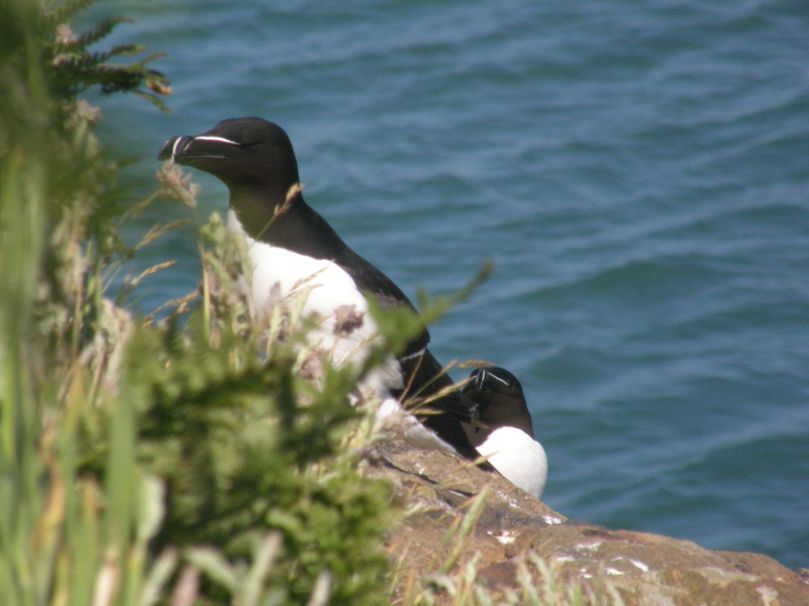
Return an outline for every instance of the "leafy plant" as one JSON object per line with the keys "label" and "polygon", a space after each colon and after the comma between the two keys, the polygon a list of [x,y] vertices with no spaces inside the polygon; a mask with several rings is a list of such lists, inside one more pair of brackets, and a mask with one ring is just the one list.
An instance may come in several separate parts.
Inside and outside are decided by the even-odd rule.
{"label": "leafy plant", "polygon": [[[128,65],[112,64],[112,59],[133,55],[140,47],[122,46],[105,51],[90,50],[122,20],[105,21],[83,35],[74,36],[65,22],[90,2],[41,3],[12,0],[2,26],[3,119],[0,123],[2,264],[5,277],[0,296],[0,592],[6,604],[145,604],[165,602],[167,594],[192,596],[204,602],[297,603],[311,598],[346,603],[382,603],[387,565],[381,543],[391,515],[385,485],[364,481],[356,472],[357,453],[344,447],[358,414],[346,397],[356,377],[329,369],[317,387],[297,375],[298,354],[289,343],[258,349],[262,337],[251,333],[239,300],[225,300],[227,270],[240,260],[219,221],[205,228],[201,249],[206,265],[206,288],[173,305],[170,320],[137,322],[107,295],[105,276],[133,252],[119,238],[120,223],[158,198],[133,203],[126,214],[106,202],[116,168],[103,159],[91,129],[98,113],[76,97],[89,86],[100,86],[103,92],[138,92],[153,101],[168,90],[165,76],[147,67],[154,55]],[[193,205],[193,187],[170,170],[163,173],[164,192]],[[172,226],[146,233],[140,245],[151,243]],[[156,267],[126,284],[130,291]]]}

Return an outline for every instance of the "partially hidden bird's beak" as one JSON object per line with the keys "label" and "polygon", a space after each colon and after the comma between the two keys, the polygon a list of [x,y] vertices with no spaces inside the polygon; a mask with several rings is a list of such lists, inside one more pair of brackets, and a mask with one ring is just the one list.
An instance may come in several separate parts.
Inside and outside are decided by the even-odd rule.
{"label": "partially hidden bird's beak", "polygon": [[481,368],[475,376],[475,380],[474,382],[476,387],[478,391],[482,390],[487,378],[488,374],[486,368]]}
{"label": "partially hidden bird's beak", "polygon": [[220,136],[203,134],[194,137],[185,135],[170,138],[165,142],[158,155],[158,160],[172,160],[180,164],[187,163],[196,158],[209,158],[220,159],[224,158],[228,148],[239,147],[239,143]]}
{"label": "partially hidden bird's beak", "polygon": [[158,155],[158,160],[176,160],[177,154],[183,151],[193,139],[193,137],[187,136],[176,136],[168,139],[162,147]]}

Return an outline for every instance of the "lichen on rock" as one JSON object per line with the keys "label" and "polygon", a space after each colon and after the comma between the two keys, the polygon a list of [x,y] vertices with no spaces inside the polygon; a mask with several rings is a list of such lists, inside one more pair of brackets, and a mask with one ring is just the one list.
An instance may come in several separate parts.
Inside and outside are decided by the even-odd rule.
{"label": "lichen on rock", "polygon": [[597,525],[570,520],[497,475],[482,470],[445,452],[420,450],[395,437],[378,441],[373,456],[367,458],[364,472],[369,476],[388,479],[405,509],[411,512],[389,538],[389,550],[400,563],[400,591],[405,593],[408,581],[424,576],[426,571],[439,570],[453,548],[447,540],[447,530],[460,524],[476,495],[486,490],[488,494],[473,529],[466,537],[455,567],[458,571],[474,561],[477,583],[485,586],[496,596],[514,597],[524,582],[525,558],[538,558],[554,570],[558,577],[583,588],[585,596],[615,596],[606,603],[622,603],[628,606],[652,605],[809,605],[809,585],[800,574],[761,554],[707,550],[692,542],[649,533],[608,529]]}

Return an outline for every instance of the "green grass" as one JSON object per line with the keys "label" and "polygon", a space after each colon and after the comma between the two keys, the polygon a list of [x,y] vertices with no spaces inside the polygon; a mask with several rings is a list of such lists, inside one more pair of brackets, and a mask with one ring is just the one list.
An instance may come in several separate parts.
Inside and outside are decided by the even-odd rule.
{"label": "green grass", "polygon": [[[266,347],[245,318],[244,302],[233,299],[230,281],[239,272],[239,250],[216,220],[201,228],[200,247],[206,269],[203,293],[167,307],[170,318],[159,322],[133,317],[118,304],[127,293],[106,293],[108,277],[142,246],[156,245],[173,226],[156,226],[131,250],[118,235],[150,202],[193,201],[193,187],[170,169],[163,173],[162,192],[116,212],[102,183],[111,182],[116,169],[101,159],[101,146],[93,135],[93,110],[76,99],[81,90],[98,85],[105,93],[134,91],[152,100],[169,85],[163,75],[145,66],[153,57],[117,65],[112,60],[141,51],[133,45],[92,53],[86,47],[102,39],[119,21],[104,22],[85,34],[74,34],[63,22],[90,2],[47,4],[21,0],[10,3],[11,19],[4,19],[2,133],[2,291],[0,295],[0,553],[0,592],[4,604],[158,604],[193,597],[195,603],[305,603],[313,597],[323,603],[384,604],[384,534],[393,517],[384,483],[363,481],[355,471],[356,455],[341,446],[356,426],[357,413],[346,397],[356,377],[330,370],[318,387],[294,373],[298,353],[293,342]],[[171,263],[167,260],[126,283],[124,291],[135,292],[141,280]]]}

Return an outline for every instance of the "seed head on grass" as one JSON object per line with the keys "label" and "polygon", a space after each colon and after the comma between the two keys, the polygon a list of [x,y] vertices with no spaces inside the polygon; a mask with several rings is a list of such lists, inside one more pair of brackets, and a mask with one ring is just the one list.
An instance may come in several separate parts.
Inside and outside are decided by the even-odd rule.
{"label": "seed head on grass", "polygon": [[190,208],[196,208],[196,198],[200,190],[200,186],[192,181],[192,175],[184,173],[179,166],[170,160],[164,161],[156,173],[157,179],[160,184],[160,195],[169,200],[179,202]]}

